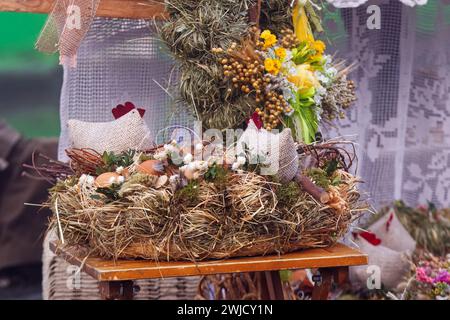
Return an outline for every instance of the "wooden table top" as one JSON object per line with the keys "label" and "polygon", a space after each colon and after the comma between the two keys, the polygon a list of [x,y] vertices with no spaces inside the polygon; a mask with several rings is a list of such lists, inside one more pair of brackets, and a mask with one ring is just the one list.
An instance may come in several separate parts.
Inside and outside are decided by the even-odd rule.
{"label": "wooden table top", "polygon": [[[166,17],[165,6],[162,0],[110,0],[101,0],[96,15],[104,17],[126,18],[143,19],[162,19]],[[0,0],[0,11],[26,12],[41,13],[50,13],[56,1],[57,0]]]}
{"label": "wooden table top", "polygon": [[214,274],[282,270],[288,269],[319,268],[346,266],[363,265],[368,263],[367,255],[357,250],[341,244],[337,244],[330,248],[311,249],[279,255],[234,258],[222,260],[214,260],[195,262],[184,261],[180,262],[159,262],[147,260],[107,260],[99,258],[79,256],[73,249],[66,249],[61,247],[58,242],[50,242],[50,249],[57,255],[73,265],[82,266],[82,270],[99,281],[115,281],[188,276],[209,275]]}

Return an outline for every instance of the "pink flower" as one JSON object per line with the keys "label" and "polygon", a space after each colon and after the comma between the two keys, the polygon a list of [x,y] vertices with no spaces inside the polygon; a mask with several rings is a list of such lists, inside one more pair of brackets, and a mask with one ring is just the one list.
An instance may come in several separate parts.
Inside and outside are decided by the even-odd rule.
{"label": "pink flower", "polygon": [[428,206],[421,204],[423,205],[418,205],[417,208],[418,210],[424,212],[422,213],[427,213],[429,211]]}
{"label": "pink flower", "polygon": [[450,275],[448,271],[446,270],[440,270],[437,276],[433,279],[433,283],[437,283],[440,282],[448,284],[450,284]]}
{"label": "pink flower", "polygon": [[420,267],[416,269],[416,279],[421,282],[431,284],[433,283],[433,279],[427,275],[426,269],[422,267]]}

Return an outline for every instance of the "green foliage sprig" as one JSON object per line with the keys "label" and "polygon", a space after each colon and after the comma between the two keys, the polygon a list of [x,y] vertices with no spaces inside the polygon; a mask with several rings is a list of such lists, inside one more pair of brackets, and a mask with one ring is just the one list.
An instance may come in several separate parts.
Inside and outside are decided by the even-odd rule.
{"label": "green foliage sprig", "polygon": [[96,192],[99,194],[95,194],[91,195],[91,198],[99,200],[101,200],[101,196],[99,195],[104,195],[106,198],[106,203],[112,202],[117,200],[120,198],[119,193],[121,186],[120,184],[112,184],[111,186],[107,187],[96,188]]}
{"label": "green foliage sprig", "polygon": [[323,168],[311,168],[307,170],[307,175],[313,180],[315,184],[327,190],[331,186],[339,186],[342,182],[339,176],[335,174],[338,167],[338,160],[333,159],[328,161]]}
{"label": "green foliage sprig", "polygon": [[130,149],[126,151],[119,154],[115,154],[114,152],[103,152],[102,158],[104,165],[97,168],[96,170],[96,174],[99,175],[106,172],[113,172],[119,167],[127,167],[133,164],[135,155],[138,154],[136,150]]}
{"label": "green foliage sprig", "polygon": [[307,145],[315,141],[315,136],[319,126],[319,122],[315,108],[316,108],[314,100],[315,89],[312,88],[303,92],[298,92],[294,93],[295,98],[290,100],[289,102],[294,110],[294,115],[286,120],[287,125],[289,126],[294,133],[298,141],[304,141]]}

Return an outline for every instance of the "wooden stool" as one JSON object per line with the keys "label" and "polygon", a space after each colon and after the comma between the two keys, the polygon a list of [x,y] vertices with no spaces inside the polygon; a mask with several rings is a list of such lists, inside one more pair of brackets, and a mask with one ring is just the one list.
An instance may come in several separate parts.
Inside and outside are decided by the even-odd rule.
{"label": "wooden stool", "polygon": [[235,258],[223,260],[216,260],[196,262],[158,262],[146,260],[108,260],[92,257],[87,258],[80,256],[74,249],[62,249],[58,242],[50,242],[50,249],[57,255],[61,257],[71,264],[79,267],[85,272],[100,282],[100,291],[103,298],[109,300],[121,300],[132,299],[134,290],[133,281],[143,279],[210,275],[215,274],[250,272],[260,272],[262,283],[261,295],[264,300],[284,300],[283,288],[278,270],[295,269],[318,268],[322,280],[314,286],[312,299],[321,300],[327,299],[332,283],[342,284],[348,280],[348,266],[363,265],[368,263],[368,256],[357,250],[341,244],[337,244],[330,248],[312,249],[280,255]]}

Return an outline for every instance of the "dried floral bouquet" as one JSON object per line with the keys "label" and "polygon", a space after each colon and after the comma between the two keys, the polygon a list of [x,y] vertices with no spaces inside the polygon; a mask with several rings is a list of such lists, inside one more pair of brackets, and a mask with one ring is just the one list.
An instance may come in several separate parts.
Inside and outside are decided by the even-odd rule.
{"label": "dried floral bouquet", "polygon": [[[346,66],[344,62],[325,54],[326,45],[323,41],[315,39],[313,31],[323,31],[316,11],[319,7],[311,1],[295,1],[273,0],[262,1],[208,0],[197,1],[165,0],[171,17],[159,31],[177,61],[181,74],[179,90],[181,100],[190,106],[206,128],[217,128],[221,129],[238,127],[256,112],[266,130],[291,128],[296,140],[308,143],[315,141],[320,122],[331,124],[336,118],[345,116],[345,112],[355,100],[355,83],[346,78],[353,65]],[[252,21],[247,21],[247,11]]]}

